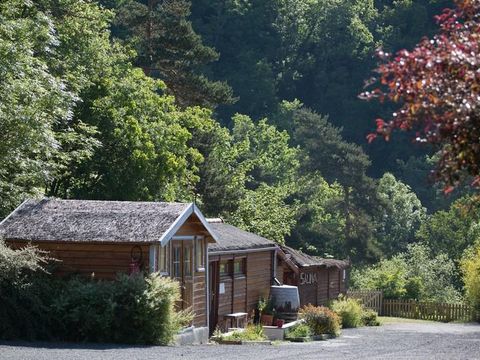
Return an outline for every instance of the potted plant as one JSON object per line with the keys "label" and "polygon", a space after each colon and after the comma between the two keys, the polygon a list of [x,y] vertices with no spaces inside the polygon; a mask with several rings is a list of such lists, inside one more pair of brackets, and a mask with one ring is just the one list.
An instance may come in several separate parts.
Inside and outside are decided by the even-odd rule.
{"label": "potted plant", "polygon": [[260,323],[265,326],[272,326],[273,322],[274,314],[274,310],[273,303],[270,299],[260,298],[258,304],[258,309],[260,313]]}

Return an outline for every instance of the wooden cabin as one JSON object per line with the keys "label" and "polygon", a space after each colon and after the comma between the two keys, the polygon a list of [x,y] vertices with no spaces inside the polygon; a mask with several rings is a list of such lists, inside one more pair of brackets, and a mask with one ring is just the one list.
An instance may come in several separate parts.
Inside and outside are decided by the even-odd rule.
{"label": "wooden cabin", "polygon": [[270,287],[274,282],[276,266],[276,254],[278,247],[274,242],[255,234],[245,231],[217,219],[209,220],[211,228],[217,234],[217,241],[208,246],[209,256],[210,330],[213,331],[217,325],[223,327],[228,327],[229,315],[242,313],[252,315],[258,303],[259,297],[269,297]]}
{"label": "wooden cabin", "polygon": [[92,276],[99,279],[114,279],[118,273],[151,272],[158,272],[176,279],[180,282],[182,291],[182,308],[191,307],[195,314],[194,325],[200,327],[208,327],[208,304],[207,269],[208,251],[207,244],[216,242],[216,236],[196,205],[180,203],[103,201],[66,200],[43,199],[26,201],[0,223],[0,234],[11,247],[20,248],[30,243],[50,252],[52,257],[60,260],[53,272],[59,276],[73,274]]}
{"label": "wooden cabin", "polygon": [[279,258],[277,269],[277,276],[282,279],[284,284],[298,286],[301,307],[308,304],[320,306],[321,305],[327,305],[328,301],[335,299],[341,294],[346,294],[346,289],[347,271],[351,263],[347,260],[328,259],[311,256],[287,246],[281,246],[281,251],[278,252]]}
{"label": "wooden cabin", "polygon": [[181,308],[191,308],[195,314],[193,325],[213,331],[217,325],[223,326],[238,316],[252,315],[260,297],[269,297],[271,285],[281,283],[298,286],[301,306],[308,303],[321,305],[345,292],[346,270],[350,264],[346,261],[314,258],[288,247],[280,248],[270,240],[227,224],[219,219],[206,220],[195,204],[181,203],[72,200],[43,199],[25,201],[0,223],[0,234],[11,247],[20,248],[31,243],[49,252],[52,257],[61,260],[55,266],[53,273],[58,276],[77,274],[102,279],[114,280],[118,273],[157,272],[180,281],[182,295]]}

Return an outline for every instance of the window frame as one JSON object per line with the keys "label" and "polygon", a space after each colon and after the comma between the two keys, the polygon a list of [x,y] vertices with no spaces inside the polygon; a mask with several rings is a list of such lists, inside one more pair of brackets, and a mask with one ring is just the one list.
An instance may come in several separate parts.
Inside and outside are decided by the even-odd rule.
{"label": "window frame", "polygon": [[[238,278],[246,277],[246,257],[235,257],[235,258],[233,261],[232,272],[235,277]],[[236,269],[236,264],[240,264],[240,271],[237,272]]]}
{"label": "window frame", "polygon": [[[220,278],[232,278],[233,272],[233,263],[232,259],[227,259],[229,260],[220,260],[219,265],[219,272]],[[226,269],[227,270],[222,272],[222,265],[225,265]]]}
{"label": "window frame", "polygon": [[170,254],[171,250],[170,247],[170,243],[168,243],[168,244],[164,246],[160,245],[158,247],[158,253],[157,251],[158,258],[157,262],[158,266],[158,271],[161,275],[165,275],[168,276],[170,268],[169,264],[170,260]]}
{"label": "window frame", "polygon": [[195,268],[197,272],[204,272],[205,270],[205,240],[203,236],[195,236],[194,242],[195,256]]}

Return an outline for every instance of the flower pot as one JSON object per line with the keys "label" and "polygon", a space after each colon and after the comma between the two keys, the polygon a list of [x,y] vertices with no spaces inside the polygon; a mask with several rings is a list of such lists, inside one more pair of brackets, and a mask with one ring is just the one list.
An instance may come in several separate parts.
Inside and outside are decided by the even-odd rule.
{"label": "flower pot", "polygon": [[285,323],[285,320],[281,319],[277,319],[276,321],[276,325],[278,328],[282,328]]}
{"label": "flower pot", "polygon": [[262,314],[261,317],[260,321],[262,325],[267,326],[272,326],[273,320],[273,315]]}

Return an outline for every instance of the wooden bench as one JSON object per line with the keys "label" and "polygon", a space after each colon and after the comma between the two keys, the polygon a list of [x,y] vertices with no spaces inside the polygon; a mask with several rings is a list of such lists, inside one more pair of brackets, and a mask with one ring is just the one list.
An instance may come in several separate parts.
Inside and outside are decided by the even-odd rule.
{"label": "wooden bench", "polygon": [[241,321],[243,326],[241,327],[245,327],[246,323],[247,323],[248,313],[242,312],[236,312],[238,313],[233,313],[224,315],[224,319],[227,321],[230,320],[230,324],[232,328],[233,326],[233,322],[235,321],[236,328],[239,328],[240,321]]}

